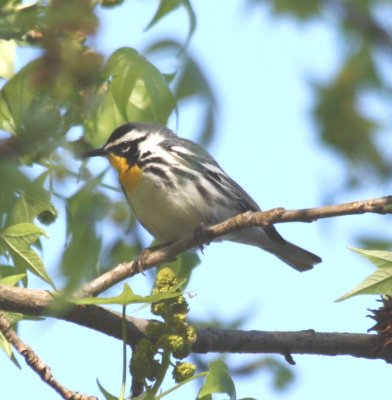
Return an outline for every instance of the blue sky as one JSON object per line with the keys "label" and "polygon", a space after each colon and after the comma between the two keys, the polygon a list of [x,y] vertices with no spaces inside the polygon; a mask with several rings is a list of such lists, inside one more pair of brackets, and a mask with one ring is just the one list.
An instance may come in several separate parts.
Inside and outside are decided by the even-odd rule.
{"label": "blue sky", "polygon": [[[309,79],[327,79],[339,63],[339,47],[337,39],[327,26],[315,22],[303,26],[286,19],[271,19],[266,10],[245,10],[241,0],[222,3],[200,0],[193,3],[199,21],[189,49],[200,59],[219,100],[218,133],[209,150],[228,173],[245,188],[264,210],[280,206],[293,209],[322,205],[325,193],[337,187],[341,179],[343,165],[338,158],[318,144],[315,125],[309,115],[313,99]],[[193,296],[190,300],[191,317],[203,319],[212,316],[229,321],[241,315],[250,314],[244,329],[267,330],[294,330],[313,329],[320,331],[353,332],[364,333],[371,325],[366,308],[378,307],[374,297],[359,297],[337,304],[334,300],[353,287],[373,270],[366,262],[346,248],[354,244],[354,233],[377,223],[382,216],[356,216],[305,224],[287,224],[278,226],[279,231],[289,240],[314,252],[323,258],[323,263],[310,272],[300,275],[270,255],[255,248],[231,243],[213,244],[207,248],[189,286]],[[91,394],[98,394],[95,378],[111,391],[118,393],[121,379],[121,343],[91,331],[50,320],[47,324],[23,323],[20,330],[21,335],[51,367],[56,378],[72,389]],[[294,356],[297,364],[293,369],[297,376],[295,383],[285,392],[277,393],[272,390],[269,377],[263,374],[235,381],[238,397],[251,396],[265,400],[280,399],[300,400],[342,398],[375,398],[389,392],[390,369],[385,362],[339,357]],[[177,12],[147,33],[143,31],[155,9],[155,2],[132,1],[119,8],[104,11],[105,24],[94,42],[108,54],[117,47],[128,46],[142,50],[156,37],[164,33],[184,40],[187,29],[186,13]],[[1,356],[2,374],[1,381],[4,398],[57,399],[57,395],[48,388],[24,365],[22,372],[2,363],[8,362]],[[195,134],[199,116],[191,103],[180,112],[177,134],[190,138]],[[339,196],[341,202],[384,195],[381,187],[371,193],[359,193],[357,197]],[[196,390],[192,386],[174,394],[167,399],[191,399]],[[136,290],[147,290],[148,286],[144,277],[138,277],[129,283]],[[254,358],[250,354],[230,357],[241,363]],[[144,315],[142,311],[135,310],[135,316]],[[56,240],[56,232],[51,232],[52,241]],[[172,128],[176,128],[176,121],[171,119]],[[14,388],[17,380],[24,383]]]}

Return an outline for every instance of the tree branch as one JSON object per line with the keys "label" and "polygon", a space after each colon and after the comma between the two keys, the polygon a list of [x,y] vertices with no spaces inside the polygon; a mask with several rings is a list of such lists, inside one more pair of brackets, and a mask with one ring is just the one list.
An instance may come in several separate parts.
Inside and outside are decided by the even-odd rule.
{"label": "tree branch", "polygon": [[331,356],[342,355],[347,355],[370,359],[383,359],[389,363],[392,363],[392,351],[383,349],[378,336],[373,334],[341,333],[325,333],[309,330],[294,332],[241,331],[237,330],[214,329],[209,328],[198,331],[198,339],[192,351],[200,353],[214,352],[245,353],[262,353],[266,354],[271,353],[281,354],[286,357],[292,354],[311,354]]}
{"label": "tree branch", "polygon": [[[392,355],[391,350],[383,348],[380,337],[374,334],[338,333],[317,333],[312,330],[292,332],[241,331],[209,328],[197,330],[197,339],[192,348],[192,352],[199,353],[214,352],[280,354],[289,359],[292,354],[314,354],[330,356],[335,355],[347,355],[372,359],[382,359],[388,362],[392,362]],[[96,306],[83,306],[69,304],[70,309],[62,314],[52,306],[53,298],[48,292],[0,285],[0,309],[13,312],[20,312],[31,315],[43,315],[75,323],[109,335],[122,341],[121,320],[121,314]],[[134,346],[145,334],[149,320],[138,319],[127,316],[127,343]]]}
{"label": "tree branch", "polygon": [[50,367],[44,363],[30,347],[21,340],[19,338],[16,333],[12,328],[4,313],[0,311],[0,330],[9,343],[23,356],[28,366],[39,375],[42,380],[56,391],[64,400],[99,400],[94,396],[87,396],[71,390],[61,385],[53,376]]}
{"label": "tree branch", "polygon": [[202,230],[197,235],[193,234],[172,244],[156,250],[144,250],[139,258],[135,261],[122,263],[85,285],[77,295],[81,297],[91,296],[95,296],[117,283],[138,273],[142,270],[146,270],[164,262],[172,260],[181,253],[190,249],[212,241],[231,232],[254,226],[267,227],[277,223],[298,222],[312,222],[324,218],[368,213],[387,214],[392,213],[392,196],[388,196],[379,198],[352,202],[344,204],[297,210],[286,210],[282,207],[263,212],[248,212],[233,217],[221,223],[209,227]]}
{"label": "tree branch", "polygon": [[[22,313],[27,315],[52,317],[87,327],[114,337],[118,339],[122,339],[121,332],[121,314],[95,305],[81,305],[58,303],[56,304],[54,295],[46,291],[0,285],[0,310]],[[136,344],[143,337],[149,321],[128,316],[127,319],[126,331],[128,344]]]}

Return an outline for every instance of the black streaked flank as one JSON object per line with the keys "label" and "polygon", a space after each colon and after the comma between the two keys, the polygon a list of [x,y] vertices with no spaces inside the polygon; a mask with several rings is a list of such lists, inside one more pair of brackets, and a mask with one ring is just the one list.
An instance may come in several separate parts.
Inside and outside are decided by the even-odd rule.
{"label": "black streaked flank", "polygon": [[148,165],[143,169],[143,173],[150,173],[162,179],[166,185],[172,189],[176,188],[174,184],[167,174],[163,169],[157,166],[152,165]]}
{"label": "black streaked flank", "polygon": [[183,181],[187,180],[195,182],[198,180],[199,176],[197,173],[191,172],[193,171],[183,169],[183,168],[171,166],[173,167],[171,168],[174,174],[178,179],[179,181]]}
{"label": "black streaked flank", "polygon": [[207,201],[211,201],[213,200],[210,193],[209,194],[208,188],[207,190],[199,180],[195,185],[196,190],[197,190],[202,197]]}
{"label": "black streaked flank", "polygon": [[206,170],[203,176],[206,180],[207,180],[220,192],[224,191],[226,192],[224,183],[223,185],[222,182],[222,176],[219,174],[218,173],[207,170]]}
{"label": "black streaked flank", "polygon": [[[156,156],[150,157],[145,157],[146,151],[140,158],[138,162],[138,165],[141,167],[152,164],[156,164],[161,165],[170,166],[170,162],[161,157]],[[151,152],[147,152],[150,153],[151,155]]]}

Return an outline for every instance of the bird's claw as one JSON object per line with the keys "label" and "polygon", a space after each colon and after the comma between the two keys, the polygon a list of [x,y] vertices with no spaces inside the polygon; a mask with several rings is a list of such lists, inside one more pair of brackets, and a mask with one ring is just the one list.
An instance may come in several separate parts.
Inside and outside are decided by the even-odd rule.
{"label": "bird's claw", "polygon": [[[153,252],[165,247],[171,244],[173,242],[166,242],[160,244],[148,247],[142,250],[135,260],[135,266],[139,272],[145,275],[144,270],[144,266],[146,263],[148,259]],[[175,261],[175,256],[173,259],[168,261]]]}
{"label": "bird's claw", "polygon": [[205,223],[201,222],[197,227],[195,230],[194,236],[196,243],[197,241],[197,246],[198,246],[202,254],[204,254],[203,249],[204,251],[204,245],[208,245],[210,243],[203,243],[203,238],[208,230],[208,226]]}
{"label": "bird's claw", "polygon": [[144,266],[149,257],[151,253],[151,252],[150,248],[144,248],[136,258],[135,261],[135,267],[138,271],[140,273],[144,275],[145,275],[144,270]]}

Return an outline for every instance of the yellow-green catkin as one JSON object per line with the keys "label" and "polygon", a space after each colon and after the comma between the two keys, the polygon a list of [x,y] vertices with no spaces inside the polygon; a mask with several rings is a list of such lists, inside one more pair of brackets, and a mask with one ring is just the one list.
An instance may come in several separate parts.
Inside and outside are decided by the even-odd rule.
{"label": "yellow-green catkin", "polygon": [[194,364],[185,362],[176,362],[176,364],[173,370],[173,378],[177,384],[193,376],[195,373],[196,368]]}
{"label": "yellow-green catkin", "polygon": [[[159,376],[161,364],[158,360],[161,356],[157,356],[158,349],[162,349],[164,353],[171,355],[177,359],[182,359],[189,355],[193,344],[196,339],[196,329],[189,325],[187,321],[188,304],[185,298],[181,293],[178,280],[175,274],[168,266],[159,270],[157,274],[155,286],[153,290],[153,294],[171,292],[178,292],[178,296],[152,303],[151,308],[152,313],[161,317],[164,322],[156,321],[151,321],[146,331],[148,339],[142,339],[136,347],[132,357],[130,367],[133,378],[138,381],[146,385],[146,380],[154,380]],[[176,382],[180,382],[192,376],[195,372],[196,367],[192,363],[177,362],[173,372],[173,376]],[[154,359],[156,355],[158,359]]]}
{"label": "yellow-green catkin", "polygon": [[146,339],[142,339],[136,346],[131,359],[130,366],[130,370],[132,375],[134,379],[140,382],[145,382],[145,379],[152,381],[156,378],[159,367],[158,361],[154,358],[157,351],[157,346],[153,344],[150,340]]}

